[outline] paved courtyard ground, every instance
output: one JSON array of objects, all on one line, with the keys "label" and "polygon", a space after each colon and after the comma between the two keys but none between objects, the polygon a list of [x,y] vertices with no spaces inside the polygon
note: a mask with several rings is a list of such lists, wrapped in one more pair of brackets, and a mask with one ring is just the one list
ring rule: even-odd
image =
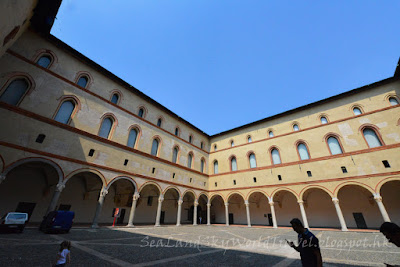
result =
[{"label": "paved courtyard ground", "polygon": [[[60,242],[65,239],[72,241],[71,258],[71,266],[245,266],[301,266],[298,253],[285,244],[285,239],[296,240],[296,234],[290,229],[281,229],[214,226],[166,226],[162,227],[145,226],[133,228],[112,228],[104,227],[99,229],[81,228],[74,228],[67,234],[54,235],[44,234],[35,229],[28,228],[21,234],[0,234],[0,266],[51,266],[56,256]],[[384,266],[383,263],[400,264],[400,249],[388,243],[379,232],[362,232],[319,231],[315,230],[314,234],[319,238],[324,262],[324,266]]]}]

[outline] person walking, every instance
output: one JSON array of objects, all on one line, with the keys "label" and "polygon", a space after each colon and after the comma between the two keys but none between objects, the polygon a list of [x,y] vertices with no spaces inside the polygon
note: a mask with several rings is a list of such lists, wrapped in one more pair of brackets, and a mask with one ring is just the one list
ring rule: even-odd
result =
[{"label": "person walking", "polygon": [[298,246],[295,246],[293,242],[286,240],[289,246],[293,248],[300,253],[301,260],[302,266],[309,267],[322,267],[322,258],[319,245],[319,241],[317,237],[313,234],[306,228],[304,228],[303,223],[297,218],[293,218],[290,222],[294,231],[298,234]]},{"label": "person walking", "polygon": [[66,240],[60,244],[60,248],[58,253],[57,255],[56,264],[53,266],[65,266],[65,265],[70,263],[70,254],[71,242]]}]

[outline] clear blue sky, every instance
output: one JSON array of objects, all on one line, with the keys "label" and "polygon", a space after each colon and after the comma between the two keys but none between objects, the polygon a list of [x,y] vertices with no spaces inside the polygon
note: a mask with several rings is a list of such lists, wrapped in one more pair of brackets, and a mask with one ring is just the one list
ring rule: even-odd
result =
[{"label": "clear blue sky", "polygon": [[207,133],[214,134],[350,90],[368,84],[393,76],[400,54],[400,1],[318,1],[170,0],[166,1],[140,0],[86,0],[82,1],[64,0],[52,30],[52,34],[146,94]]}]

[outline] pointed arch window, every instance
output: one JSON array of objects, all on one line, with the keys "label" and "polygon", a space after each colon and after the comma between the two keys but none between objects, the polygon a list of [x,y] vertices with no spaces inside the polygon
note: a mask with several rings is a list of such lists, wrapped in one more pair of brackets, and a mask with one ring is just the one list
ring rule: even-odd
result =
[{"label": "pointed arch window", "polygon": [[293,127],[293,131],[299,131],[299,127],[298,124],[294,124]]},{"label": "pointed arch window", "polygon": [[250,136],[247,137],[247,142],[250,143],[252,142],[252,137]]},{"label": "pointed arch window", "polygon": [[0,101],[12,105],[16,106],[21,100],[28,90],[29,86],[29,84],[25,79],[19,78],[21,79],[16,79],[11,82],[7,87],[0,97]]},{"label": "pointed arch window", "polygon": [[200,148],[203,149],[204,145],[204,143],[202,141],[200,144]]},{"label": "pointed arch window", "polygon": [[71,118],[71,116],[75,108],[75,104],[73,101],[69,100],[67,100],[62,103],[54,119],[55,120],[62,123],[67,124],[68,124]]},{"label": "pointed arch window", "polygon": [[328,138],[327,141],[330,151],[332,155],[342,154],[343,152],[343,151],[339,142],[337,138],[332,136]]},{"label": "pointed arch window", "polygon": [[218,161],[214,161],[213,168],[214,166],[214,174],[218,174]]},{"label": "pointed arch window", "polygon": [[177,163],[179,150],[178,147],[174,147],[173,151],[172,160],[173,163]]},{"label": "pointed arch window", "polygon": [[142,118],[143,118],[144,114],[144,109],[142,108],[140,108],[138,112],[138,116]]},{"label": "pointed arch window", "polygon": [[111,130],[113,125],[113,121],[110,117],[106,117],[103,121],[100,128],[99,135],[101,137],[108,139],[110,135]]},{"label": "pointed arch window", "polygon": [[138,130],[136,129],[131,129],[129,134],[127,146],[130,147],[135,148],[137,140],[138,134]]},{"label": "pointed arch window", "polygon": [[156,156],[157,156],[159,147],[159,140],[155,139],[153,139],[151,151],[151,155]]},{"label": "pointed arch window", "polygon": [[189,143],[192,143],[192,140],[193,138],[191,134],[189,137]]},{"label": "pointed arch window", "polygon": [[214,145],[214,151],[217,151],[217,145]]},{"label": "pointed arch window", "polygon": [[300,159],[303,160],[308,160],[310,158],[309,153],[307,147],[304,143],[299,143],[297,147]]},{"label": "pointed arch window", "polygon": [[177,126],[175,129],[175,135],[178,136],[179,136],[179,129]]},{"label": "pointed arch window", "polygon": [[51,57],[48,55],[44,55],[40,57],[36,63],[38,65],[42,67],[47,68],[49,67],[52,61]]},{"label": "pointed arch window", "polygon": [[358,107],[354,107],[353,110],[354,115],[357,115],[355,116],[360,115],[362,114],[362,113],[361,109]]},{"label": "pointed arch window", "polygon": [[367,143],[370,148],[378,147],[382,146],[382,143],[378,136],[374,130],[370,128],[366,128],[363,130],[363,134]]},{"label": "pointed arch window", "polygon": [[192,168],[193,155],[190,153],[188,155],[188,161],[187,166],[188,168]]},{"label": "pointed arch window", "polygon": [[200,170],[203,174],[204,173],[205,161],[204,159],[201,159],[201,166]]},{"label": "pointed arch window", "polygon": [[399,104],[399,101],[394,97],[390,97],[389,99],[390,105],[394,106]]},{"label": "pointed arch window", "polygon": [[111,102],[115,104],[117,104],[119,100],[119,95],[116,93],[112,95]]},{"label": "pointed arch window", "polygon": [[160,117],[157,121],[157,126],[160,127],[162,126],[162,120]]},{"label": "pointed arch window", "polygon": [[231,147],[234,147],[234,141],[232,139],[230,143]]},{"label": "pointed arch window", "polygon": [[269,137],[274,137],[274,135],[273,131],[269,131]]},{"label": "pointed arch window", "polygon": [[86,88],[89,80],[87,76],[82,76],[78,79],[77,84],[77,85],[82,86],[80,87]]},{"label": "pointed arch window", "polygon": [[231,171],[237,171],[237,161],[235,157],[232,157],[231,160]]},{"label": "pointed arch window", "polygon": [[271,150],[271,155],[273,163],[274,164],[281,164],[281,160],[279,151],[278,150],[274,148],[274,149]]},{"label": "pointed arch window", "polygon": [[250,169],[251,168],[255,168],[257,167],[255,154],[253,153],[252,152],[249,156]]},{"label": "pointed arch window", "polygon": [[328,122],[327,118],[323,116],[320,118],[321,124],[327,124]]}]

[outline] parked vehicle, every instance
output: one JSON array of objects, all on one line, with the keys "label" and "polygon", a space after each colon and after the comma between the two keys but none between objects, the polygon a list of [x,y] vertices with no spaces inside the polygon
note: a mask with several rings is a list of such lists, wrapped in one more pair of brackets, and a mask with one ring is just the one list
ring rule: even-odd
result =
[{"label": "parked vehicle", "polygon": [[64,211],[58,210],[60,211],[53,211],[48,214],[48,215],[44,217],[43,221],[42,221],[39,229],[44,232],[47,233],[63,233],[61,232],[67,233],[69,232],[72,226],[75,213],[71,211]]},{"label": "parked vehicle", "polygon": [[28,214],[26,213],[14,212],[10,212],[6,214],[1,218],[0,227],[0,229],[5,230],[13,230],[22,233],[25,227],[26,223],[28,219]]}]

